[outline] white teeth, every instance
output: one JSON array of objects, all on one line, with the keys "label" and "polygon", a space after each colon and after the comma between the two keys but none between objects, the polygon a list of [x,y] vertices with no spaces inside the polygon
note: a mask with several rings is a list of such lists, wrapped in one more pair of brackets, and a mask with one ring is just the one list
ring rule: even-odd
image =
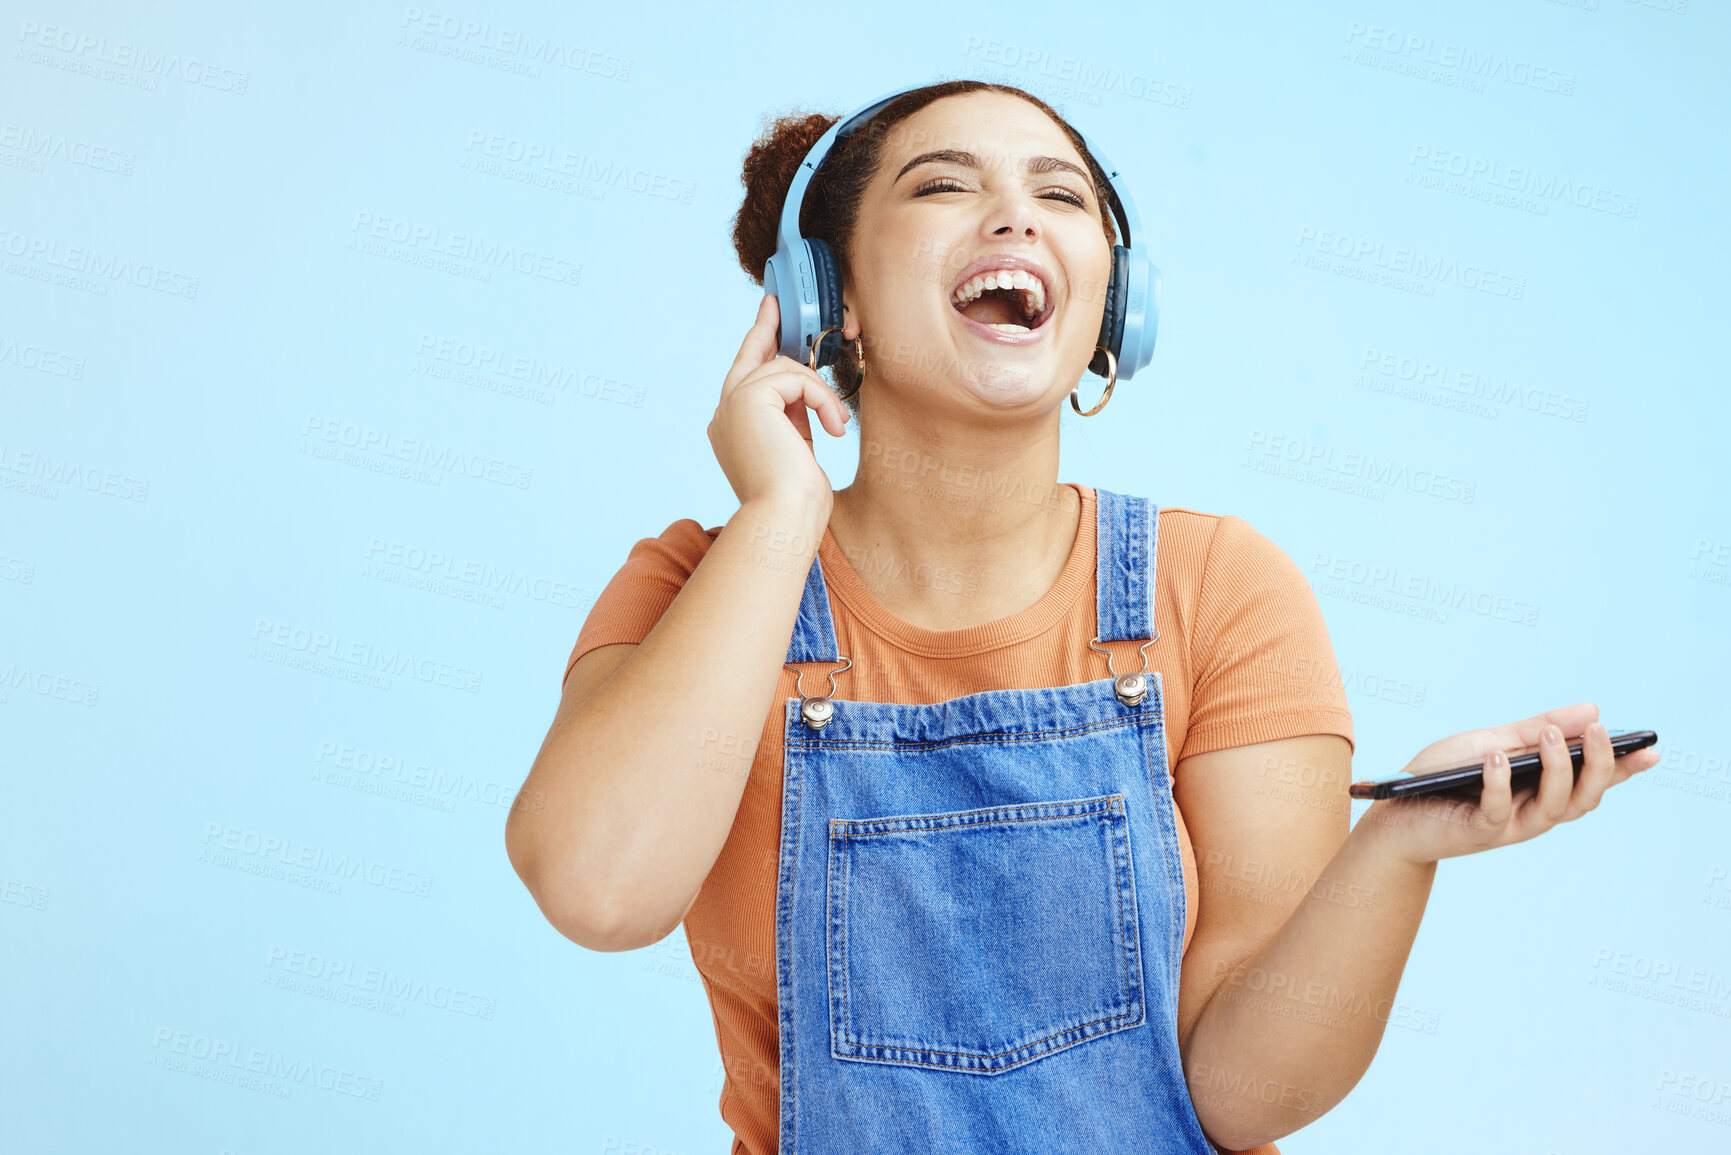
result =
[{"label": "white teeth", "polygon": [[963,307],[986,291],[991,289],[1018,290],[1022,297],[1022,309],[1026,318],[1032,320],[1044,313],[1046,305],[1045,286],[1038,276],[1024,269],[992,270],[975,276],[957,288],[951,302],[958,308]]},{"label": "white teeth", "polygon": [[987,323],[989,327],[1005,332],[1022,333],[1032,331],[1026,326],[1011,323]]}]

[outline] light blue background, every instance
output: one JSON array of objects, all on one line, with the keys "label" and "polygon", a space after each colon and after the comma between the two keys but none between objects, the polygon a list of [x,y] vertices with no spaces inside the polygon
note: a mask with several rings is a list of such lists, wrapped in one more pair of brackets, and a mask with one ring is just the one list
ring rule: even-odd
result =
[{"label": "light blue background", "polygon": [[[1731,744],[1725,730],[1731,544],[1724,374],[1726,15],[1718,4],[1519,0],[1438,8],[1395,4],[1048,6],[761,7],[282,5],[273,13],[218,5],[8,4],[0,28],[0,675],[0,1007],[5,1145],[19,1151],[727,1151],[713,1023],[680,934],[639,953],[593,954],[547,925],[505,859],[503,822],[554,710],[566,657],[587,609],[635,542],[684,517],[721,525],[735,507],[704,430],[757,298],[728,244],[741,156],[766,112],[845,110],[896,85],[949,76],[1017,77],[1099,139],[1134,188],[1166,286],[1156,360],[1092,420],[1064,412],[1064,478],[1245,519],[1288,551],[1317,587],[1356,716],[1359,775],[1390,774],[1436,737],[1591,699],[1612,728],[1657,729],[1667,760],[1586,818],[1527,845],[1443,864],[1380,1054],[1356,1092],[1283,1152],[1607,1152],[1731,1148]],[[1546,199],[1544,214],[1422,184],[1414,157],[1447,153],[1528,169],[1637,204],[1631,217]],[[1432,279],[1428,296],[1308,265],[1324,232],[1521,278],[1519,301]],[[581,265],[575,285],[458,259],[456,274],[353,247],[359,221],[390,219]],[[437,485],[312,456],[320,420],[458,449],[504,482],[444,471]],[[383,688],[281,664],[298,629],[480,675],[476,693],[399,673]],[[475,134],[542,144],[657,184],[548,188],[473,167]],[[1392,32],[1573,78],[1568,95],[1440,65],[1430,79],[1363,62]],[[557,365],[569,386],[537,401],[441,376],[443,340]],[[514,56],[409,27],[417,10],[582,47],[588,67],[505,71]],[[1371,567],[1537,607],[1531,626],[1458,607],[1431,621],[1414,598],[1363,579]],[[241,1068],[176,1052],[176,1039],[344,1077],[338,1090],[276,1077],[287,1097],[201,1077]],[[1350,453],[1472,484],[1470,504],[1388,484],[1368,496],[1329,486]],[[1476,373],[1517,395],[1464,413],[1450,390],[1373,374],[1388,353]],[[261,839],[365,870],[334,893],[247,871]],[[333,1000],[372,971],[408,989],[379,1010]],[[100,61],[123,41],[180,59],[179,72]],[[156,267],[187,297],[101,276],[117,262]],[[834,484],[848,483],[859,443],[816,439]],[[1278,473],[1287,444],[1327,459],[1307,476]],[[445,555],[442,593],[401,549]],[[43,282],[82,260],[84,284]],[[1616,991],[1661,967],[1681,978]]]}]

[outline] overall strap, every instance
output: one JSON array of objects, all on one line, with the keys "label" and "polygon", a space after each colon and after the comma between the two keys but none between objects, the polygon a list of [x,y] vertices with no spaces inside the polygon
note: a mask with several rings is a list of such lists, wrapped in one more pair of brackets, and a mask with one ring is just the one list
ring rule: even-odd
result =
[{"label": "overall strap", "polygon": [[[1156,569],[1158,506],[1143,498],[1096,489],[1097,521],[1097,635],[1100,641],[1143,640],[1155,637],[1153,609]],[[815,554],[806,581],[786,660],[791,663],[841,661],[820,560]]]},{"label": "overall strap", "polygon": [[819,560],[814,556],[806,581],[786,660],[791,663],[808,662],[840,662],[829,600]]},{"label": "overall strap", "polygon": [[1122,495],[1097,488],[1097,635],[1100,641],[1141,640],[1156,637],[1153,609],[1156,570],[1158,506],[1144,498]]}]

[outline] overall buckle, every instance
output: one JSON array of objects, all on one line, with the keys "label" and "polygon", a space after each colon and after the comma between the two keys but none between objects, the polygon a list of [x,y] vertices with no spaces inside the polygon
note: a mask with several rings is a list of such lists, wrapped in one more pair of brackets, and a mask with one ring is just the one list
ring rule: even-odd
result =
[{"label": "overall buckle", "polygon": [[784,662],[784,667],[794,669],[796,674],[796,693],[801,699],[801,715],[804,723],[810,730],[821,730],[834,716],[833,696],[835,687],[835,676],[851,667],[851,659],[846,656],[839,656],[847,665],[829,671],[828,693],[820,696],[806,697],[801,688],[803,672],[792,663]]},{"label": "overall buckle", "polygon": [[1097,644],[1100,640],[1097,636],[1089,642],[1090,647],[1106,656],[1109,674],[1114,677],[1114,690],[1119,702],[1128,707],[1137,706],[1146,698],[1149,686],[1147,675],[1148,663],[1146,648],[1159,638],[1159,631],[1155,630],[1154,635],[1139,647],[1142,658],[1142,669],[1136,672],[1117,675],[1112,667],[1112,653]]}]

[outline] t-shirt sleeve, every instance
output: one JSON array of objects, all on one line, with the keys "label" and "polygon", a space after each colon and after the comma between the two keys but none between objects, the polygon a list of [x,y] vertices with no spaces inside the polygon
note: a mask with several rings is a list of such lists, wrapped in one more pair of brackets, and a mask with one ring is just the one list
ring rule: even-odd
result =
[{"label": "t-shirt sleeve", "polygon": [[1199,593],[1191,651],[1195,678],[1182,756],[1308,734],[1338,734],[1354,745],[1352,720],[1341,675],[1320,607],[1303,573],[1286,553],[1241,518],[1227,514],[1218,519],[1210,541]]},{"label": "t-shirt sleeve", "polygon": [[566,680],[573,666],[586,653],[603,645],[642,642],[671,604],[723,527],[705,530],[696,520],[682,519],[668,526],[658,537],[640,539],[598,597],[583,624],[565,668]]}]

